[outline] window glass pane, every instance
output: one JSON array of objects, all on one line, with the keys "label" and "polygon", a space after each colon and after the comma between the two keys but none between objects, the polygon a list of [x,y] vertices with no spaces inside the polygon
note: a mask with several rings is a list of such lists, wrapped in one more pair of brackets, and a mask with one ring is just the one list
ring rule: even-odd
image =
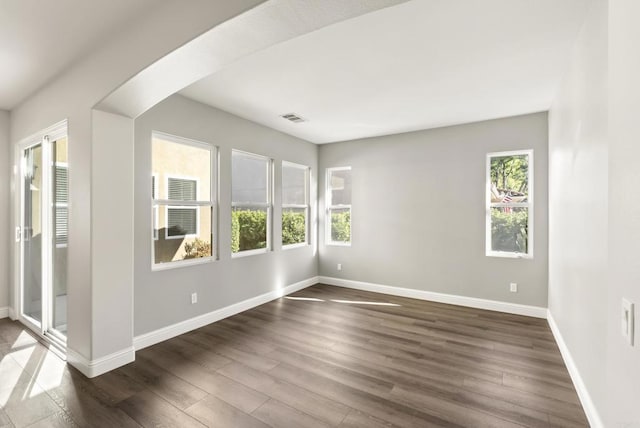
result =
[{"label": "window glass pane", "polygon": [[155,135],[152,141],[152,172],[157,178],[152,180],[152,192],[155,190],[157,199],[189,200],[202,201],[211,201],[211,149],[174,142]]},{"label": "window glass pane", "polygon": [[525,154],[491,157],[490,163],[491,191],[491,203],[527,202],[529,189],[528,177],[529,157]]},{"label": "window glass pane", "polygon": [[266,248],[267,244],[267,209],[252,209],[235,207],[232,212],[232,252],[235,253],[242,251]]},{"label": "window glass pane", "polygon": [[351,170],[331,170],[329,180],[329,188],[331,200],[331,205],[351,205]]},{"label": "window glass pane", "polygon": [[491,250],[495,251],[527,254],[528,250],[528,207],[493,207],[491,210]]},{"label": "window glass pane", "polygon": [[159,205],[157,211],[154,208],[154,214],[157,213],[156,226],[153,236],[158,238],[153,242],[154,246],[155,263],[163,263],[212,256],[212,234],[211,230],[212,218],[212,210],[211,206],[191,207],[186,207]]},{"label": "window glass pane", "polygon": [[342,209],[330,209],[331,229],[331,241],[336,242],[350,242],[351,238],[350,229],[350,215],[351,211],[349,207]]},{"label": "window glass pane", "polygon": [[67,274],[68,244],[68,204],[69,200],[68,159],[67,153],[68,142],[66,137],[52,143],[53,167],[53,193],[52,198],[54,202],[53,212],[54,216],[53,221],[55,240],[52,247],[52,270],[53,288],[52,311],[51,315],[53,329],[64,335],[67,329]]},{"label": "window glass pane", "polygon": [[287,205],[307,205],[306,188],[306,183],[307,169],[283,164],[282,171],[282,204]]},{"label": "window glass pane", "polygon": [[297,244],[306,242],[306,218],[307,208],[284,208],[282,212],[282,244],[285,245]]},{"label": "window glass pane", "polygon": [[268,181],[269,160],[266,158],[254,156],[239,152],[233,150],[232,155],[232,199],[233,203],[248,204],[264,204],[268,203]]}]

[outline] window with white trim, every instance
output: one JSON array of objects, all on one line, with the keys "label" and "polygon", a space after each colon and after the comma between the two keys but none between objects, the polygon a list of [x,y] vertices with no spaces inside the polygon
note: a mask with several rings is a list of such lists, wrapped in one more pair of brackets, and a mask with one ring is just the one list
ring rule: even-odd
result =
[{"label": "window with white trim", "polygon": [[231,248],[233,256],[267,252],[271,247],[271,223],[272,211],[271,198],[272,176],[272,160],[264,156],[233,150],[232,155],[232,219]]},{"label": "window with white trim", "polygon": [[282,246],[304,245],[308,242],[308,225],[309,203],[309,167],[285,161],[282,164]]},{"label": "window with white trim", "polygon": [[153,268],[156,269],[188,263],[194,263],[213,259],[215,255],[214,234],[214,219],[217,205],[214,179],[217,158],[214,147],[206,143],[161,133],[154,131],[152,139],[152,175],[151,180],[152,204]]},{"label": "window with white trim", "polygon": [[533,258],[533,150],[528,150],[491,153],[487,154],[486,227],[486,256]]},{"label": "window with white trim", "polygon": [[325,230],[326,230],[326,241],[328,245],[351,245],[351,193],[352,189],[351,178],[351,167],[336,167],[327,169],[327,181],[326,196],[327,204]]}]

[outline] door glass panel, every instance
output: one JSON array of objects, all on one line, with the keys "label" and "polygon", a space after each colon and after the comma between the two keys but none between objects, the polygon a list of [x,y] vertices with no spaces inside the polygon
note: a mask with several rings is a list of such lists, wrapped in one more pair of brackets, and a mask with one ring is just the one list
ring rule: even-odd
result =
[{"label": "door glass panel", "polygon": [[23,240],[23,292],[22,313],[41,325],[42,320],[42,283],[43,279],[42,264],[42,220],[41,193],[43,189],[43,174],[42,165],[43,154],[41,145],[36,145],[25,150],[23,154],[24,170],[23,177],[24,181]]},{"label": "door glass panel", "polygon": [[68,171],[67,148],[67,138],[62,138],[52,143],[52,169],[51,173],[52,183],[52,210],[51,214],[52,220],[52,238],[50,242],[52,249],[52,285],[51,317],[50,328],[66,336],[67,324],[67,279],[68,225]]}]

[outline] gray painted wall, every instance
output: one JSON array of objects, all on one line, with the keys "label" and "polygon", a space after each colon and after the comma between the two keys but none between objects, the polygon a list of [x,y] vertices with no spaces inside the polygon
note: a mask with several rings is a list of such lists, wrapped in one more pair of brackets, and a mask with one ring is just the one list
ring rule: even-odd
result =
[{"label": "gray painted wall", "polygon": [[[640,2],[633,0],[609,1],[609,133],[610,140],[609,159],[609,263],[608,283],[609,303],[607,310],[608,331],[607,352],[607,388],[609,400],[606,423],[607,427],[640,426],[640,246],[640,169],[637,164],[640,157],[640,126],[638,102],[640,98],[640,60],[637,43],[640,38],[640,29],[637,22],[640,15]],[[623,297],[635,302],[635,347],[629,346],[621,335],[620,321],[621,301]]]},{"label": "gray painted wall", "polygon": [[9,126],[9,113],[5,111],[0,110],[0,232],[0,236],[7,236],[9,239],[3,239],[0,243],[0,308],[9,307],[10,261],[9,251],[13,235],[10,230],[10,170],[11,170],[9,137],[10,133]]},{"label": "gray painted wall", "polygon": [[[457,126],[320,146],[320,207],[324,206],[325,171],[327,167],[352,165],[353,194],[352,207],[352,245],[348,247],[324,246],[324,212],[320,213],[319,275],[450,294],[546,307],[547,303],[547,141],[548,133],[546,112],[529,115]],[[518,149],[533,149],[535,169],[534,260],[485,257],[485,225],[486,153]],[[519,293],[509,293],[509,282],[518,282]],[[337,271],[336,263],[342,263],[342,271]]]},{"label": "gray painted wall", "polygon": [[606,1],[598,0],[593,5],[580,35],[569,67],[549,113],[549,232],[549,308],[599,413],[603,414],[607,397],[605,371],[606,347],[601,344],[606,342],[606,311],[607,289],[608,205],[607,66],[607,20]]},{"label": "gray painted wall", "polygon": [[[285,250],[281,249],[280,200],[281,161],[285,160],[311,166],[312,225],[316,224],[315,208],[318,149],[315,145],[176,95],[162,102],[137,119],[135,123],[135,220],[134,323],[134,335],[140,335],[259,295],[313,277],[317,276],[317,258],[315,250],[315,232],[311,236],[313,245]],[[151,195],[151,134],[154,130],[209,143],[219,147],[220,168],[219,229],[219,260],[205,264],[160,271],[151,271]],[[274,213],[274,250],[268,253],[231,259],[231,149],[238,149],[271,157],[274,161],[275,178]],[[199,302],[191,306],[190,295],[193,291],[198,293]]]},{"label": "gray painted wall", "polygon": [[[102,45],[94,47],[89,55],[82,58],[11,111],[11,142],[17,142],[66,118],[69,122],[69,187],[70,209],[69,213],[68,306],[68,323],[67,348],[86,360],[98,360],[102,357],[123,352],[119,345],[130,338],[131,330],[117,331],[108,323],[113,316],[112,300],[117,300],[121,287],[103,289],[98,293],[93,294],[92,269],[100,262],[106,270],[111,262],[110,258],[92,259],[92,248],[112,245],[112,241],[98,242],[91,234],[92,227],[114,228],[113,224],[94,224],[91,201],[103,195],[92,195],[92,179],[96,177],[92,170],[93,129],[92,108],[114,90],[149,65],[230,16],[234,16],[255,3],[251,0],[235,2],[193,2],[187,9],[181,1],[160,2],[132,25],[112,34]],[[96,301],[93,297],[110,294],[106,302]],[[127,299],[134,290],[128,290]],[[158,28],[165,27],[160,35]],[[116,316],[132,316],[120,313]],[[105,331],[101,326],[109,326]]]}]

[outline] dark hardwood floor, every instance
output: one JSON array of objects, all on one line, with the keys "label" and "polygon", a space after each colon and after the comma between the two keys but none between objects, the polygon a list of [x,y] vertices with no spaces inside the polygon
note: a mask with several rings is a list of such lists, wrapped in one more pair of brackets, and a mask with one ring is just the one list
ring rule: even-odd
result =
[{"label": "dark hardwood floor", "polygon": [[453,306],[321,285],[317,285],[138,352],[134,363],[94,379],[88,379],[40,346],[19,324],[0,319],[0,426],[66,427],[70,426],[103,427],[173,426],[178,427],[364,427],[368,428],[452,426],[463,427],[579,427],[589,426],[546,320]]}]

